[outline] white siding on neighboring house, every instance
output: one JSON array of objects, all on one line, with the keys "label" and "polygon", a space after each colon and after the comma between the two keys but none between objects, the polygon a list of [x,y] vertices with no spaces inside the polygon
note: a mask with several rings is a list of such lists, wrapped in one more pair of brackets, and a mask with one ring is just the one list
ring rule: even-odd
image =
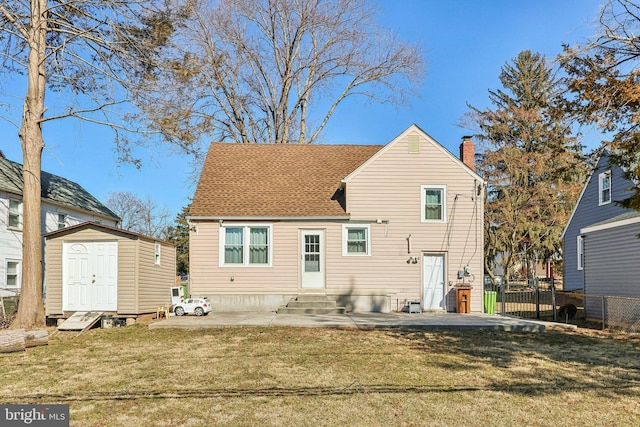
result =
[{"label": "white siding on neighboring house", "polygon": [[[115,215],[78,184],[52,174],[42,171],[41,180],[42,187],[41,212],[42,234],[57,230],[62,226],[66,227],[89,221],[98,222],[115,227],[117,219]],[[10,280],[15,279],[11,270],[17,267],[21,271],[22,253],[22,213],[23,209],[22,196],[22,166],[5,158],[0,153],[0,289],[15,288],[7,285],[7,274],[11,275]]]},{"label": "white siding on neighboring house", "polygon": [[[9,213],[8,207],[9,199],[14,199],[21,200],[20,197],[0,193],[0,243],[0,282],[0,288],[7,287],[6,283],[7,265],[7,261],[16,261],[21,262],[22,258],[22,230],[7,228],[7,220]],[[58,229],[58,215],[62,214],[66,216],[66,225],[69,226],[78,224],[89,221],[100,221],[106,225],[112,226],[116,226],[116,222],[104,219],[100,219],[94,215],[76,211],[53,205],[43,202],[41,206],[42,212],[42,233],[44,234]]]},{"label": "white siding on neighboring house", "polygon": [[[9,200],[17,198],[4,192],[0,192],[0,289],[7,288],[13,291],[14,287],[7,286],[7,262],[20,263],[22,258],[22,231],[12,228],[8,226],[9,216]],[[9,293],[4,294],[9,296]]]}]

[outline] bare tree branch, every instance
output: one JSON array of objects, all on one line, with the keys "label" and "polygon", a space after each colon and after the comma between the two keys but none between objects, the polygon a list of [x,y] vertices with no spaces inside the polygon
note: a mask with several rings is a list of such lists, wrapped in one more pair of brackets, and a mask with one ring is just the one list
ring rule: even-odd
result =
[{"label": "bare tree branch", "polygon": [[361,97],[381,102],[402,103],[415,94],[424,72],[424,60],[419,46],[400,41],[375,22],[376,10],[367,0],[221,0],[213,6],[207,1],[194,0],[191,19],[178,36],[179,46],[165,62],[168,67],[149,84],[149,91],[139,100],[149,115],[154,115],[159,128],[175,132],[176,137],[200,138],[204,136],[239,142],[308,143],[316,141],[339,105],[348,97]]}]

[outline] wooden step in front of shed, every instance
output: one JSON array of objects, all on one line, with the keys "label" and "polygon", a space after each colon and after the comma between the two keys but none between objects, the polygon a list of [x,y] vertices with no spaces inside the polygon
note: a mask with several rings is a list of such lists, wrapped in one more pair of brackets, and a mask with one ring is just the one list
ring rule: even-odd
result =
[{"label": "wooden step in front of shed", "polygon": [[278,308],[277,313],[280,314],[316,314],[339,315],[345,314],[346,311],[344,307],[338,307],[335,301],[328,299],[326,295],[306,294],[299,294],[296,299],[290,301],[284,306]]},{"label": "wooden step in front of shed", "polygon": [[101,319],[103,312],[75,312],[72,316],[65,320],[57,329],[61,331],[85,331],[91,327]]}]

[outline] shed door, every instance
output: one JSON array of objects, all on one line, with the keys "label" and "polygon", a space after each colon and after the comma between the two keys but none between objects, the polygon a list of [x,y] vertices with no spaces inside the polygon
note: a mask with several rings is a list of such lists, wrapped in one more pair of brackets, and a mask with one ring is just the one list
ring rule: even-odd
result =
[{"label": "shed door", "polygon": [[444,255],[440,254],[425,254],[423,257],[423,310],[434,310],[445,309],[444,292],[445,287],[444,264]]},{"label": "shed door", "polygon": [[63,243],[63,311],[117,311],[117,259],[118,247],[117,242],[101,242]]},{"label": "shed door", "polygon": [[93,280],[93,289],[92,310],[105,311],[117,311],[117,242],[94,242],[95,250],[95,268]]}]

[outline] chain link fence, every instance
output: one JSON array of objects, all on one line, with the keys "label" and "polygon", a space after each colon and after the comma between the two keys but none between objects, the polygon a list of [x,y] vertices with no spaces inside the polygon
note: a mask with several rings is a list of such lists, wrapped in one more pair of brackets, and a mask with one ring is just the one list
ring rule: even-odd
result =
[{"label": "chain link fence", "polygon": [[[535,280],[533,281],[511,281],[498,284],[485,283],[485,312],[534,319],[572,323],[587,327],[617,330],[634,333],[640,333],[640,298],[633,298],[587,294],[563,291],[557,284],[550,280]],[[487,307],[487,293],[494,293],[492,306]]]}]

